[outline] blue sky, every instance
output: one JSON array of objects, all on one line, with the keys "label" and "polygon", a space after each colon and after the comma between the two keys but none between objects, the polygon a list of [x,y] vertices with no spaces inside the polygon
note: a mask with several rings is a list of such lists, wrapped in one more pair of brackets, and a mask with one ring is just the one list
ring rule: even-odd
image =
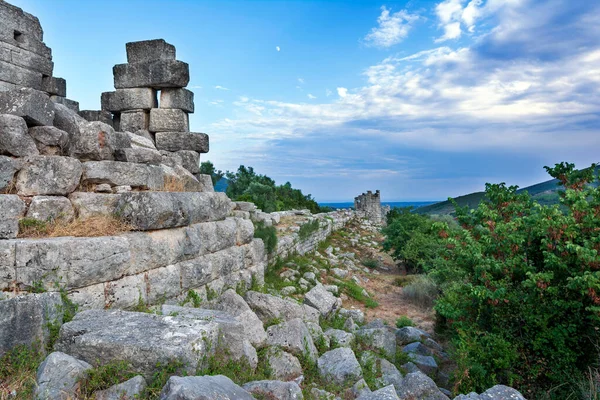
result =
[{"label": "blue sky", "polygon": [[282,183],[288,181],[321,201],[348,201],[363,191],[381,189],[383,201],[439,200],[483,189],[485,182],[505,182],[523,187],[549,178],[542,167],[566,160],[583,168],[600,159],[600,1],[565,0],[321,1],[223,1],[11,0],[14,4],[39,17],[45,32],[45,43],[53,49],[56,76],[67,78],[68,97],[79,101],[82,109],[99,109],[101,92],[113,89],[112,65],[126,61],[125,42],[161,37],[176,46],[178,59],[190,63],[190,88],[195,94],[196,112],[191,118],[191,131],[210,133],[211,151],[202,160],[212,160],[218,168],[232,170],[244,163]]}]

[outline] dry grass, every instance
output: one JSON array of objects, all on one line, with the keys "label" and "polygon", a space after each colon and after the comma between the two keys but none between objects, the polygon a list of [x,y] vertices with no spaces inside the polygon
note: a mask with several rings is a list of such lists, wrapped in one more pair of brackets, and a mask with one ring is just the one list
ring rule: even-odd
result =
[{"label": "dry grass", "polygon": [[183,180],[177,177],[169,175],[170,176],[165,176],[164,183],[162,190],[162,191],[169,192],[184,192],[186,191],[185,186],[185,184]]},{"label": "dry grass", "polygon": [[124,232],[131,231],[132,227],[115,216],[110,215],[96,216],[85,219],[76,219],[69,223],[59,220],[51,222],[45,222],[29,219],[23,219],[20,221],[19,234],[20,239],[21,238],[65,237],[63,236],[86,237],[113,236]]},{"label": "dry grass", "polygon": [[434,281],[426,275],[418,275],[408,284],[402,288],[402,294],[403,298],[420,307],[427,309],[431,308],[433,306],[438,294],[438,289]]},{"label": "dry grass", "polygon": [[7,186],[4,190],[0,191],[0,194],[17,194],[16,181],[13,179]]}]

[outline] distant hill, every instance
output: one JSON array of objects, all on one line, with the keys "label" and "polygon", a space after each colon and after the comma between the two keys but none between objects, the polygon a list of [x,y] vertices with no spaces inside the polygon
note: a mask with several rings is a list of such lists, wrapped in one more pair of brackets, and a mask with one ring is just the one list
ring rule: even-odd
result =
[{"label": "distant hill", "polygon": [[[559,200],[559,196],[558,191],[564,189],[557,179],[552,179],[547,181],[532,185],[518,190],[519,193],[528,192],[534,200],[543,205],[547,205],[558,204]],[[430,205],[421,207],[415,210],[416,213],[429,215],[436,214],[452,214],[456,210],[450,201],[444,201]],[[474,209],[485,197],[485,192],[476,192],[454,198],[458,205],[462,207],[467,206]],[[596,176],[600,171],[600,167],[596,167]],[[592,185],[597,186],[596,182]]]},{"label": "distant hill", "polygon": [[225,178],[221,178],[215,185],[215,188],[214,188],[216,192],[226,192],[229,181]]}]

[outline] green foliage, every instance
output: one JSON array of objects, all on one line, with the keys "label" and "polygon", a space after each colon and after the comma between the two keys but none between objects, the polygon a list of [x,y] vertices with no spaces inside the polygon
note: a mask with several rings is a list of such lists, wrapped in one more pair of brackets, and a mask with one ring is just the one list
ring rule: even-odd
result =
[{"label": "green foliage", "polygon": [[211,301],[217,298],[218,296],[218,294],[216,290],[212,289],[208,286],[206,286],[206,296],[208,301]]},{"label": "green foliage", "polygon": [[360,286],[352,281],[341,281],[338,285],[341,290],[349,296],[362,303],[368,308],[374,308],[380,305],[379,303],[363,293],[365,289]]},{"label": "green foliage", "polygon": [[303,224],[300,228],[298,232],[298,234],[300,241],[303,241],[307,239],[320,228],[320,223],[318,219],[314,219],[313,221]]},{"label": "green foliage", "polygon": [[112,386],[126,381],[137,375],[129,364],[124,361],[113,361],[105,365],[96,367],[90,370],[88,370],[84,377],[79,381],[80,387],[80,392],[83,398],[91,398],[94,392],[107,389]]},{"label": "green foliage", "polygon": [[272,226],[265,226],[263,221],[259,222],[254,222],[254,237],[262,239],[265,246],[265,249],[269,255],[276,249],[277,243],[277,239],[276,228]]},{"label": "green foliage", "polygon": [[254,371],[246,359],[236,360],[231,360],[226,351],[218,348],[214,355],[209,356],[202,362],[203,366],[197,371],[197,375],[223,375],[228,377],[237,384],[241,385],[250,381],[265,380],[271,379],[272,371],[267,359],[266,354],[269,348],[262,348],[257,351],[259,362]]},{"label": "green foliage", "polygon": [[0,357],[0,398],[4,398],[5,394],[9,399],[9,393],[13,391],[17,394],[15,397],[10,396],[11,399],[22,400],[28,400],[34,398],[33,394],[36,386],[36,372],[39,365],[44,359],[45,353],[38,342],[31,346],[18,345]]},{"label": "green foliage", "polygon": [[379,265],[379,261],[375,259],[368,258],[361,260],[362,265],[363,265],[368,268],[372,269],[376,269]]},{"label": "green foliage", "polygon": [[460,392],[474,390],[480,392],[499,382],[518,387],[527,398],[567,398],[569,387],[564,384],[576,376],[583,376],[598,358],[593,345],[599,340],[597,328],[600,324],[600,190],[592,183],[594,167],[576,172],[573,164],[562,163],[547,169],[550,175],[558,179],[565,189],[560,194],[561,206],[543,206],[533,201],[527,192],[518,192],[516,187],[503,184],[486,184],[486,199],[474,210],[457,207],[456,216],[464,229],[452,230],[444,223],[435,223],[431,236],[442,239],[441,256],[431,274],[443,292],[434,306],[442,322],[448,329],[455,347],[455,356],[458,367],[455,379]]},{"label": "green foliage", "polygon": [[138,303],[132,309],[132,311],[139,312],[148,313],[152,313],[152,311],[148,306],[140,293],[138,297]]},{"label": "green foliage", "polygon": [[414,326],[414,322],[408,317],[406,316],[402,316],[396,319],[396,327],[399,328]]},{"label": "green foliage", "polygon": [[179,376],[185,376],[186,374],[183,363],[179,361],[170,361],[165,365],[158,363],[156,366],[156,370],[149,381],[147,386],[141,397],[143,399],[153,400],[158,399],[163,388],[166,384],[169,378],[174,375]]},{"label": "green foliage", "polygon": [[189,290],[185,299],[182,303],[181,305],[184,306],[189,303],[195,308],[200,308],[200,307],[202,303],[202,299],[198,293],[192,290]]},{"label": "green foliage", "polygon": [[59,291],[61,297],[62,303],[63,323],[71,322],[77,313],[78,309],[78,305],[76,304],[69,298],[65,289],[61,288]]},{"label": "green foliage", "polygon": [[213,186],[226,174],[221,171],[222,170],[216,170],[212,162],[210,161],[205,161],[200,163],[200,172],[201,174],[210,175],[211,177],[212,182]]}]

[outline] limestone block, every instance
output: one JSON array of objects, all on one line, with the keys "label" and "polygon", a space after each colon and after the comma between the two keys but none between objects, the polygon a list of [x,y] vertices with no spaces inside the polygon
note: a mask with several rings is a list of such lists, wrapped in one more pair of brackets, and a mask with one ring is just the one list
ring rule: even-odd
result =
[{"label": "limestone block", "polygon": [[37,385],[35,389],[35,400],[60,400],[77,396],[81,378],[85,376],[86,371],[92,368],[92,365],[61,352],[52,352],[37,369]]},{"label": "limestone block", "polygon": [[50,99],[52,102],[65,105],[68,108],[77,113],[79,112],[79,102],[72,100],[62,96],[52,95],[51,94]]},{"label": "limestone block", "polygon": [[185,226],[196,223],[224,219],[229,213],[229,200],[224,193],[176,192],[133,192],[122,194],[117,207],[120,211],[122,218],[136,229],[141,230],[147,230],[171,228],[181,226]]},{"label": "limestone block", "polygon": [[172,109],[154,108],[150,110],[150,117],[149,132],[189,132],[189,127],[188,114],[179,109]]},{"label": "limestone block", "polygon": [[[66,80],[62,78],[58,78],[50,76],[42,76],[42,91],[46,92],[51,95],[61,96],[62,97],[66,97]],[[51,70],[50,73],[51,76]]]},{"label": "limestone block", "polygon": [[104,307],[88,307],[88,309],[93,308],[107,308],[126,309],[136,307],[139,303],[148,304],[147,290],[147,284],[144,273],[139,275],[126,276],[120,279],[104,283],[100,291],[104,303]]},{"label": "limestone block", "polygon": [[[111,305],[105,301],[105,295],[108,296],[104,283],[101,283],[81,288],[69,290],[67,296],[72,302],[78,305],[78,310],[81,311],[91,309],[102,309],[107,308]],[[138,297],[134,304],[137,304]]]},{"label": "limestone block", "polygon": [[283,382],[275,380],[263,380],[259,381],[254,381],[246,383],[241,387],[245,390],[260,398],[287,400],[303,399],[302,391],[296,382]]},{"label": "limestone block", "polygon": [[301,305],[291,300],[284,299],[271,295],[252,291],[248,291],[245,297],[246,301],[250,307],[265,324],[275,319],[280,319],[285,321],[298,318],[308,321],[318,323],[319,321],[319,312],[315,309],[306,305]]},{"label": "limestone block", "polygon": [[104,92],[101,96],[101,106],[102,110],[113,112],[113,113],[131,110],[148,110],[157,107],[157,97],[156,90],[149,88],[132,88],[130,89],[118,89],[112,92]]},{"label": "limestone block", "polygon": [[256,205],[250,202],[243,202],[239,201],[235,203],[236,205],[236,209],[243,211],[251,212],[256,210]]},{"label": "limestone block", "polygon": [[155,61],[145,61],[132,64],[120,64],[113,67],[114,83],[115,89],[149,87],[159,89],[164,88],[179,87],[185,87],[189,82],[189,66],[187,63],[175,60],[159,60]]},{"label": "limestone block", "polygon": [[20,67],[26,68],[29,70],[41,73],[46,76],[52,75],[53,67],[53,63],[51,59],[37,54],[26,49],[21,48],[13,44],[0,41],[0,59]]},{"label": "limestone block", "polygon": [[[305,296],[304,300],[305,304],[315,308],[320,312],[323,317],[327,317],[328,316],[341,306],[341,301],[326,290],[323,286],[319,284],[312,288]],[[393,333],[391,338],[394,339]]]},{"label": "limestone block", "polygon": [[394,357],[396,353],[396,335],[388,327],[376,328],[369,328],[366,326],[355,332],[357,338],[361,338],[364,342],[369,344],[371,348],[380,350],[389,356]]},{"label": "limestone block", "polygon": [[111,400],[134,399],[141,398],[147,386],[146,381],[142,376],[139,375],[122,383],[113,386],[105,390],[98,391],[94,393],[95,400]]},{"label": "limestone block", "polygon": [[32,137],[28,134],[26,122],[19,116],[7,114],[0,114],[0,154],[10,155],[19,157],[23,157],[31,155],[38,155],[39,152]]},{"label": "limestone block", "polygon": [[3,23],[0,27],[0,41],[11,44],[20,48],[31,51],[39,55],[49,59],[52,58],[51,49],[38,39],[31,35],[17,30],[21,34],[15,35],[15,29]]},{"label": "limestone block", "polygon": [[219,328],[218,322],[170,316],[163,316],[144,313],[120,311],[88,310],[77,314],[72,321],[63,325],[55,348],[96,365],[103,365],[113,361],[120,360],[128,362],[134,371],[149,379],[158,370],[160,365],[166,365],[170,362],[180,362],[187,373],[194,373],[200,361],[209,354],[210,349],[215,349]]},{"label": "limestone block", "polygon": [[0,20],[4,26],[13,29],[14,35],[15,37],[19,34],[26,34],[30,35],[39,41],[43,41],[43,32],[39,20],[31,14],[25,12],[21,9],[6,2],[0,2]]},{"label": "limestone block", "polygon": [[4,82],[0,80],[0,91],[7,91],[14,90],[19,88],[19,86],[11,83],[5,82]]},{"label": "limestone block", "polygon": [[317,360],[318,356],[318,352],[314,344],[309,331],[302,319],[296,318],[279,324],[270,326],[267,330],[267,344],[271,346],[279,346],[282,350],[287,351],[297,356],[301,356],[306,357],[313,362]]},{"label": "limestone block", "polygon": [[156,150],[151,149],[147,148],[128,148],[124,149],[120,149],[115,151],[115,159],[118,161],[133,163],[159,165],[162,160],[162,155]]},{"label": "limestone block", "polygon": [[68,222],[72,221],[74,218],[74,210],[72,204],[66,197],[58,196],[34,196],[27,212],[26,217],[42,221],[51,221],[60,220]]},{"label": "limestone block", "polygon": [[85,192],[75,192],[69,195],[69,199],[76,213],[80,219],[87,219],[91,217],[106,215],[114,215],[117,211],[117,205],[120,195],[116,194],[95,193]]},{"label": "limestone block", "polygon": [[240,218],[231,218],[236,222],[237,228],[236,245],[241,245],[250,243],[253,241],[254,231],[254,227],[253,223],[249,220]]},{"label": "limestone block", "polygon": [[218,252],[205,255],[192,260],[182,262],[178,264],[181,272],[181,281],[182,289],[185,291],[203,286],[219,278],[234,272],[238,271],[244,267],[244,259],[243,250],[239,247],[232,247]]},{"label": "limestone block", "polygon": [[191,173],[195,175],[200,173],[200,154],[195,151],[189,150],[182,150],[175,152],[170,152],[162,149],[161,153],[163,156],[163,163],[164,163],[170,166],[175,165],[180,165],[187,169]]},{"label": "limestone block", "polygon": [[27,88],[20,89],[6,92],[0,92],[0,114],[12,114],[24,118],[28,125],[32,126],[41,125],[52,125],[54,118],[54,107],[47,94],[38,90]]},{"label": "limestone block", "polygon": [[402,381],[402,385],[400,387],[396,387],[396,391],[400,399],[418,398],[434,400],[448,400],[448,397],[441,393],[439,389],[433,380],[421,372],[414,372],[405,375]]},{"label": "limestone block", "polygon": [[178,296],[182,293],[180,275],[180,269],[179,265],[169,265],[164,267],[150,270],[146,273],[146,301],[150,304],[155,304],[160,302],[164,302],[165,299],[174,298]]},{"label": "limestone block", "polygon": [[29,134],[34,140],[39,153],[43,155],[62,155],[66,154],[69,140],[69,133],[52,126],[37,126],[35,127],[29,128]]},{"label": "limestone block", "polygon": [[78,160],[70,157],[50,156],[36,156],[27,159],[22,168],[17,174],[16,187],[19,195],[24,196],[47,195],[66,195],[72,192],[78,187],[82,173],[82,165]]},{"label": "limestone block", "polygon": [[[178,191],[193,192],[214,192],[214,190],[210,190],[210,187],[207,188],[203,182],[199,182],[194,175],[193,175],[186,169],[178,165],[171,167],[164,165],[160,165],[165,177],[165,190],[174,192]],[[172,187],[173,184],[176,187]]]},{"label": "limestone block", "polygon": [[209,138],[207,134],[203,133],[181,132],[158,132],[155,134],[156,142],[156,146],[158,150],[163,150],[175,152],[182,150],[192,150],[201,153],[208,153],[209,149]]},{"label": "limestone block", "polygon": [[49,324],[55,324],[60,325],[62,322],[62,301],[59,293],[42,293],[40,294],[31,294],[18,296],[8,300],[0,301],[0,314],[2,317],[2,324],[0,324],[0,357],[5,353],[9,351],[17,345],[31,346],[37,341],[43,346],[50,340]]},{"label": "limestone block", "polygon": [[86,120],[90,122],[98,121],[106,124],[115,128],[112,115],[109,111],[95,110],[79,110],[79,115]]},{"label": "limestone block", "polygon": [[12,289],[16,280],[16,269],[14,264],[16,243],[10,240],[0,240],[0,290],[4,291],[8,289]]},{"label": "limestone block", "polygon": [[156,39],[154,40],[149,40],[126,43],[127,59],[128,63],[135,63],[159,60],[175,60],[176,56],[176,50],[174,46],[164,41],[164,39]]},{"label": "limestone block", "polygon": [[287,381],[295,379],[302,375],[302,368],[298,359],[291,354],[276,348],[269,348],[266,355],[270,367],[272,372],[272,378],[283,381]]},{"label": "limestone block", "polygon": [[225,376],[221,375],[211,376],[198,376],[182,377],[172,376],[167,382],[160,395],[160,399],[165,400],[179,400],[183,399],[206,400],[211,400],[215,399],[224,400],[253,400],[253,396]]},{"label": "limestone block", "polygon": [[71,137],[69,152],[71,156],[84,161],[91,160],[114,160],[114,151],[117,147],[117,137],[113,128],[110,126],[101,122],[86,122],[79,125],[79,134]]},{"label": "limestone block", "polygon": [[122,237],[95,237],[89,238],[61,237],[57,238],[31,239],[19,240],[16,245],[15,254],[15,263],[19,285],[31,286],[35,283],[41,284],[46,290],[55,290],[57,282],[68,290],[87,286],[116,279],[122,276],[127,269],[130,254],[127,240]]},{"label": "limestone block", "polygon": [[161,90],[160,101],[160,108],[175,109],[180,109],[187,113],[194,113],[194,93],[191,91],[186,89],[172,88],[166,88]]},{"label": "limestone block", "polygon": [[[136,133],[126,132],[129,137],[131,144],[132,148],[145,148],[149,149],[156,150],[154,142],[148,131],[137,130]],[[149,134],[147,136],[142,134],[143,131]]]},{"label": "limestone block", "polygon": [[54,110],[55,114],[53,124],[57,128],[67,132],[69,134],[70,140],[74,140],[80,135],[80,131],[81,127],[87,125],[87,121],[85,119],[78,115],[78,113],[70,109],[62,104],[54,103]]},{"label": "limestone block", "polygon": [[362,370],[354,353],[350,348],[342,347],[324,353],[319,359],[317,363],[319,374],[322,378],[328,381],[332,381],[340,385],[347,383],[354,383],[362,377]]},{"label": "limestone block", "polygon": [[121,113],[120,117],[119,128],[117,128],[121,131],[133,132],[141,130],[148,130],[149,128],[150,115],[147,111],[141,110],[134,111],[129,111]]},{"label": "limestone block", "polygon": [[22,164],[22,160],[18,159],[14,159],[9,157],[4,156],[0,156],[0,193],[5,192],[12,184],[15,173],[21,168]]},{"label": "limestone block", "polygon": [[8,62],[0,60],[0,81],[1,81],[22,87],[26,87],[39,90],[42,90],[42,74],[22,67],[20,67]]},{"label": "limestone block", "polygon": [[133,187],[152,190],[161,190],[164,185],[164,178],[162,169],[158,166],[147,165],[127,162],[105,161],[90,161],[83,163],[83,177],[82,182],[87,183],[100,184],[107,183],[113,186],[120,186],[127,185]]}]

